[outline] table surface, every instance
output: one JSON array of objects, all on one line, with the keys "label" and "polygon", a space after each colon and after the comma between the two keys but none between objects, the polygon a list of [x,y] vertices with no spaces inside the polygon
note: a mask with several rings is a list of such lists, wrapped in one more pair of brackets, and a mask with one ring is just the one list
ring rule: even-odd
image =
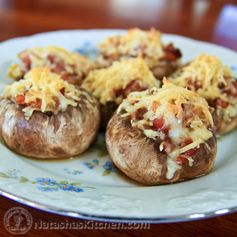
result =
[{"label": "table surface", "polygon": [[[50,31],[62,29],[81,29],[104,28],[131,28],[136,26],[141,28],[148,29],[152,26],[164,32],[169,33],[184,35],[195,39],[207,41],[237,50],[237,5],[236,0],[231,1],[219,0],[221,1],[189,0],[173,0],[169,1],[161,0],[158,1],[150,0],[145,1],[141,0],[132,1],[118,0],[65,0],[0,0],[0,41],[19,36],[23,36],[46,31]],[[30,236],[61,236],[88,236],[92,235],[99,236],[138,236],[146,234],[150,236],[190,236],[193,232],[197,236],[217,236],[232,236],[237,235],[237,213],[204,220],[184,223],[164,224],[151,225],[149,230],[103,230],[38,230],[32,229],[26,234]],[[54,215],[21,205],[4,197],[0,197],[0,236],[10,236],[3,224],[3,217],[5,213],[10,207],[21,206],[28,210],[32,214],[34,222],[41,221],[77,222],[86,223],[86,221]]]}]

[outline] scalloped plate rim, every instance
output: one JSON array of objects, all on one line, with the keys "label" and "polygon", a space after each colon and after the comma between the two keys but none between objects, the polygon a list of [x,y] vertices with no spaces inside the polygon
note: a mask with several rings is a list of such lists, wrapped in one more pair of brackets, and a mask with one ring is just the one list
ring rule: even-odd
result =
[{"label": "scalloped plate rim", "polygon": [[40,203],[5,191],[0,188],[0,195],[1,195],[12,200],[20,203],[32,208],[35,208],[41,211],[45,211],[49,213],[56,214],[63,216],[73,217],[78,219],[98,221],[106,222],[129,223],[149,223],[153,224],[164,223],[174,223],[191,221],[211,218],[221,216],[232,213],[237,212],[237,206],[229,208],[219,209],[213,211],[197,213],[194,213],[186,215],[181,215],[171,216],[156,218],[131,218],[111,216],[92,215],[86,214],[82,212],[77,212],[68,210],[58,209],[50,205],[45,205]]}]

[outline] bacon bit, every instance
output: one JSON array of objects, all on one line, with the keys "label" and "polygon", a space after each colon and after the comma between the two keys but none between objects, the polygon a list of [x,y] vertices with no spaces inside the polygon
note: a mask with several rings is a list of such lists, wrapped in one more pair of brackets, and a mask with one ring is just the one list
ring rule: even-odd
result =
[{"label": "bacon bit", "polygon": [[165,122],[163,118],[157,118],[153,120],[153,125],[154,129],[159,130],[163,128]]},{"label": "bacon bit", "polygon": [[184,147],[192,143],[194,141],[190,138],[188,138],[184,139],[181,143],[181,147]]},{"label": "bacon bit", "polygon": [[165,126],[164,122],[165,124],[165,122],[163,118],[156,118],[158,119],[154,119],[153,122],[153,128],[156,130],[158,130],[162,132],[166,135],[168,134],[170,128],[169,126]]},{"label": "bacon bit", "polygon": [[147,89],[147,86],[143,85],[140,84],[142,83],[138,80],[134,80],[130,82],[129,82],[125,88],[124,87],[123,94],[126,96],[130,93],[134,91],[142,91]]},{"label": "bacon bit", "polygon": [[79,84],[77,85],[81,84],[81,80],[78,79],[78,77],[74,77],[73,75],[66,72],[62,72],[60,75],[62,79],[72,84]]},{"label": "bacon bit", "polygon": [[16,103],[19,105],[25,105],[25,96],[23,95],[17,95],[15,98]]},{"label": "bacon bit", "polygon": [[147,109],[145,108],[141,108],[137,110],[135,115],[136,117],[136,119],[140,120],[138,119],[143,119],[143,115],[147,112]]},{"label": "bacon bit", "polygon": [[232,83],[236,90],[237,88],[237,79],[234,79],[234,81]]},{"label": "bacon bit", "polygon": [[55,61],[55,55],[48,55],[47,58],[47,59],[52,65]]},{"label": "bacon bit", "polygon": [[172,43],[171,43],[167,45],[164,49],[166,55],[165,58],[170,61],[174,61],[181,57],[182,55],[180,50],[174,47]]},{"label": "bacon bit", "polygon": [[115,96],[118,97],[122,95],[123,95],[124,90],[121,88],[119,89],[114,89]]},{"label": "bacon bit", "polygon": [[170,129],[170,127],[168,126],[166,126],[162,128],[161,131],[166,135],[167,135]]},{"label": "bacon bit", "polygon": [[[198,149],[196,146],[195,148],[193,148],[185,152],[184,155],[191,157],[197,153]],[[186,138],[185,140],[181,142],[181,148],[186,146],[192,143],[194,141],[190,138]]]},{"label": "bacon bit", "polygon": [[62,61],[60,62],[55,63],[55,67],[53,68],[52,69],[53,72],[59,74],[63,72],[64,70],[65,72],[65,67],[63,62]]},{"label": "bacon bit", "polygon": [[231,95],[232,93],[232,92],[231,88],[225,88],[221,91],[228,95]]},{"label": "bacon bit", "polygon": [[188,159],[184,156],[181,155],[177,157],[176,160],[177,164],[182,165],[187,165],[188,163]]},{"label": "bacon bit", "polygon": [[35,108],[40,109],[42,104],[42,103],[41,99],[37,98],[36,97],[36,101],[30,103],[31,106]]},{"label": "bacon bit", "polygon": [[221,99],[217,99],[216,101],[216,105],[223,108],[227,108],[229,104],[229,103]]},{"label": "bacon bit", "polygon": [[154,113],[157,109],[159,105],[159,102],[155,101],[153,101],[151,108]]},{"label": "bacon bit", "polygon": [[21,61],[22,60],[24,64],[26,69],[29,70],[31,69],[31,60],[29,56],[30,55],[25,55],[21,57]]},{"label": "bacon bit", "polygon": [[196,154],[198,150],[198,148],[196,147],[194,148],[193,148],[185,152],[184,154],[190,157],[194,156]]},{"label": "bacon bit", "polygon": [[232,83],[232,89],[233,87],[232,94],[231,95],[236,98],[237,96],[237,82],[235,78],[234,81]]},{"label": "bacon bit", "polygon": [[231,82],[230,86],[227,88],[223,88],[225,89],[221,90],[229,96],[236,98],[237,96],[237,81],[233,80],[235,81]]},{"label": "bacon bit", "polygon": [[60,89],[61,94],[64,95],[65,93],[65,88],[61,88],[63,89]]},{"label": "bacon bit", "polygon": [[148,87],[144,85],[141,85],[141,82],[138,80],[134,80],[130,82],[129,82],[123,90],[123,88],[115,89],[114,92],[116,97],[121,95],[125,97],[127,97],[129,93],[133,92],[134,91],[142,91],[148,89]]}]

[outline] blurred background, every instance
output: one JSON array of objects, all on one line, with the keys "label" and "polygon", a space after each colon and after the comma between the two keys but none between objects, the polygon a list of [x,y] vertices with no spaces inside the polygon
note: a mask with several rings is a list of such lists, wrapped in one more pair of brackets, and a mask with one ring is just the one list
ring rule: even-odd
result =
[{"label": "blurred background", "polygon": [[18,36],[28,35],[40,32],[57,30],[62,29],[81,29],[104,28],[129,28],[137,26],[144,29],[148,29],[153,26],[162,31],[168,33],[178,34],[223,45],[233,49],[237,50],[237,0],[228,1],[224,0],[0,0],[0,41],[10,38]]}]

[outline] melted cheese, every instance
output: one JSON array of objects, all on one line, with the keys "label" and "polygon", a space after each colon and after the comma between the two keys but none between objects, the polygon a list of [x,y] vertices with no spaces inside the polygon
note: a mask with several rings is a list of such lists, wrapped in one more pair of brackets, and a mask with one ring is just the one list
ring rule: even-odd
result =
[{"label": "melted cheese", "polygon": [[168,179],[172,179],[174,175],[177,170],[181,169],[181,166],[178,164],[177,163],[175,159],[178,155],[176,149],[175,151],[170,154],[169,153],[169,158],[167,160],[167,169],[166,178]]},{"label": "melted cheese", "polygon": [[[25,75],[24,80],[19,81],[12,84],[6,87],[3,93],[3,97],[8,98],[14,101],[18,95],[24,95],[26,107],[23,110],[25,113],[26,118],[29,118],[32,114],[34,110],[39,110],[43,112],[47,112],[50,111],[56,113],[60,111],[65,111],[69,105],[76,107],[80,99],[81,93],[76,88],[76,87],[61,79],[59,75],[51,72],[49,68],[45,67],[46,68],[35,68],[30,71]],[[30,105],[38,99],[42,100],[41,101],[41,108],[35,108]],[[63,88],[64,93],[60,92]],[[57,106],[57,102],[59,103]]]},{"label": "melted cheese", "polygon": [[83,82],[82,87],[93,94],[97,98],[98,98],[101,104],[105,104],[110,101],[112,101],[118,104],[122,102],[123,96],[116,96],[116,90],[125,89],[129,82],[134,80],[138,80],[143,85],[149,87],[157,86],[158,88],[160,85],[160,81],[156,80],[152,73],[142,58],[132,58],[116,62],[115,62],[108,68],[91,71],[87,77]]},{"label": "melted cheese", "polygon": [[[152,130],[154,118],[163,118],[165,125],[169,127],[168,136],[176,147],[172,153],[168,155],[168,162],[167,160],[168,169],[167,178],[172,178],[175,171],[181,167],[176,163],[175,159],[178,155],[198,146],[206,141],[213,136],[212,132],[207,127],[213,127],[213,121],[207,102],[197,94],[184,88],[176,86],[165,80],[162,89],[154,88],[141,92],[134,92],[128,95],[127,99],[122,102],[117,111],[123,117],[132,116],[131,125],[136,128],[141,129],[146,136],[154,140],[159,139],[164,141],[164,133],[158,130]],[[186,105],[191,105],[193,109],[198,109],[199,113],[193,113],[189,126],[185,125],[182,119],[186,112],[183,108]],[[144,108],[147,110],[141,119],[136,119],[135,115],[137,111]],[[187,138],[192,138],[192,143],[180,148],[180,143]],[[154,103],[159,104],[154,110]],[[163,146],[159,148],[163,151]],[[193,162],[189,161],[190,165]]]},{"label": "melted cheese", "polygon": [[153,28],[149,31],[144,31],[137,28],[128,30],[126,35],[115,36],[109,37],[102,42],[99,47],[100,53],[105,56],[110,58],[117,59],[125,57],[134,57],[141,56],[147,59],[146,61],[150,67],[152,63],[157,63],[157,59],[158,60],[164,56],[163,45],[161,41],[161,33]]},{"label": "melted cheese", "polygon": [[[48,56],[54,56],[56,57],[56,61],[61,62],[62,62],[64,66],[66,71],[71,74],[75,73],[81,76],[84,72],[88,70],[90,66],[90,63],[87,58],[77,53],[67,51],[66,49],[56,46],[49,46],[45,47],[37,47],[25,50],[23,52],[19,53],[19,58],[23,59],[26,55],[31,61],[31,68],[38,67],[51,66],[51,62],[48,60]],[[22,71],[24,71],[24,67],[20,65],[16,64],[13,64],[9,69],[9,76],[13,78],[17,78],[22,75]]]}]

